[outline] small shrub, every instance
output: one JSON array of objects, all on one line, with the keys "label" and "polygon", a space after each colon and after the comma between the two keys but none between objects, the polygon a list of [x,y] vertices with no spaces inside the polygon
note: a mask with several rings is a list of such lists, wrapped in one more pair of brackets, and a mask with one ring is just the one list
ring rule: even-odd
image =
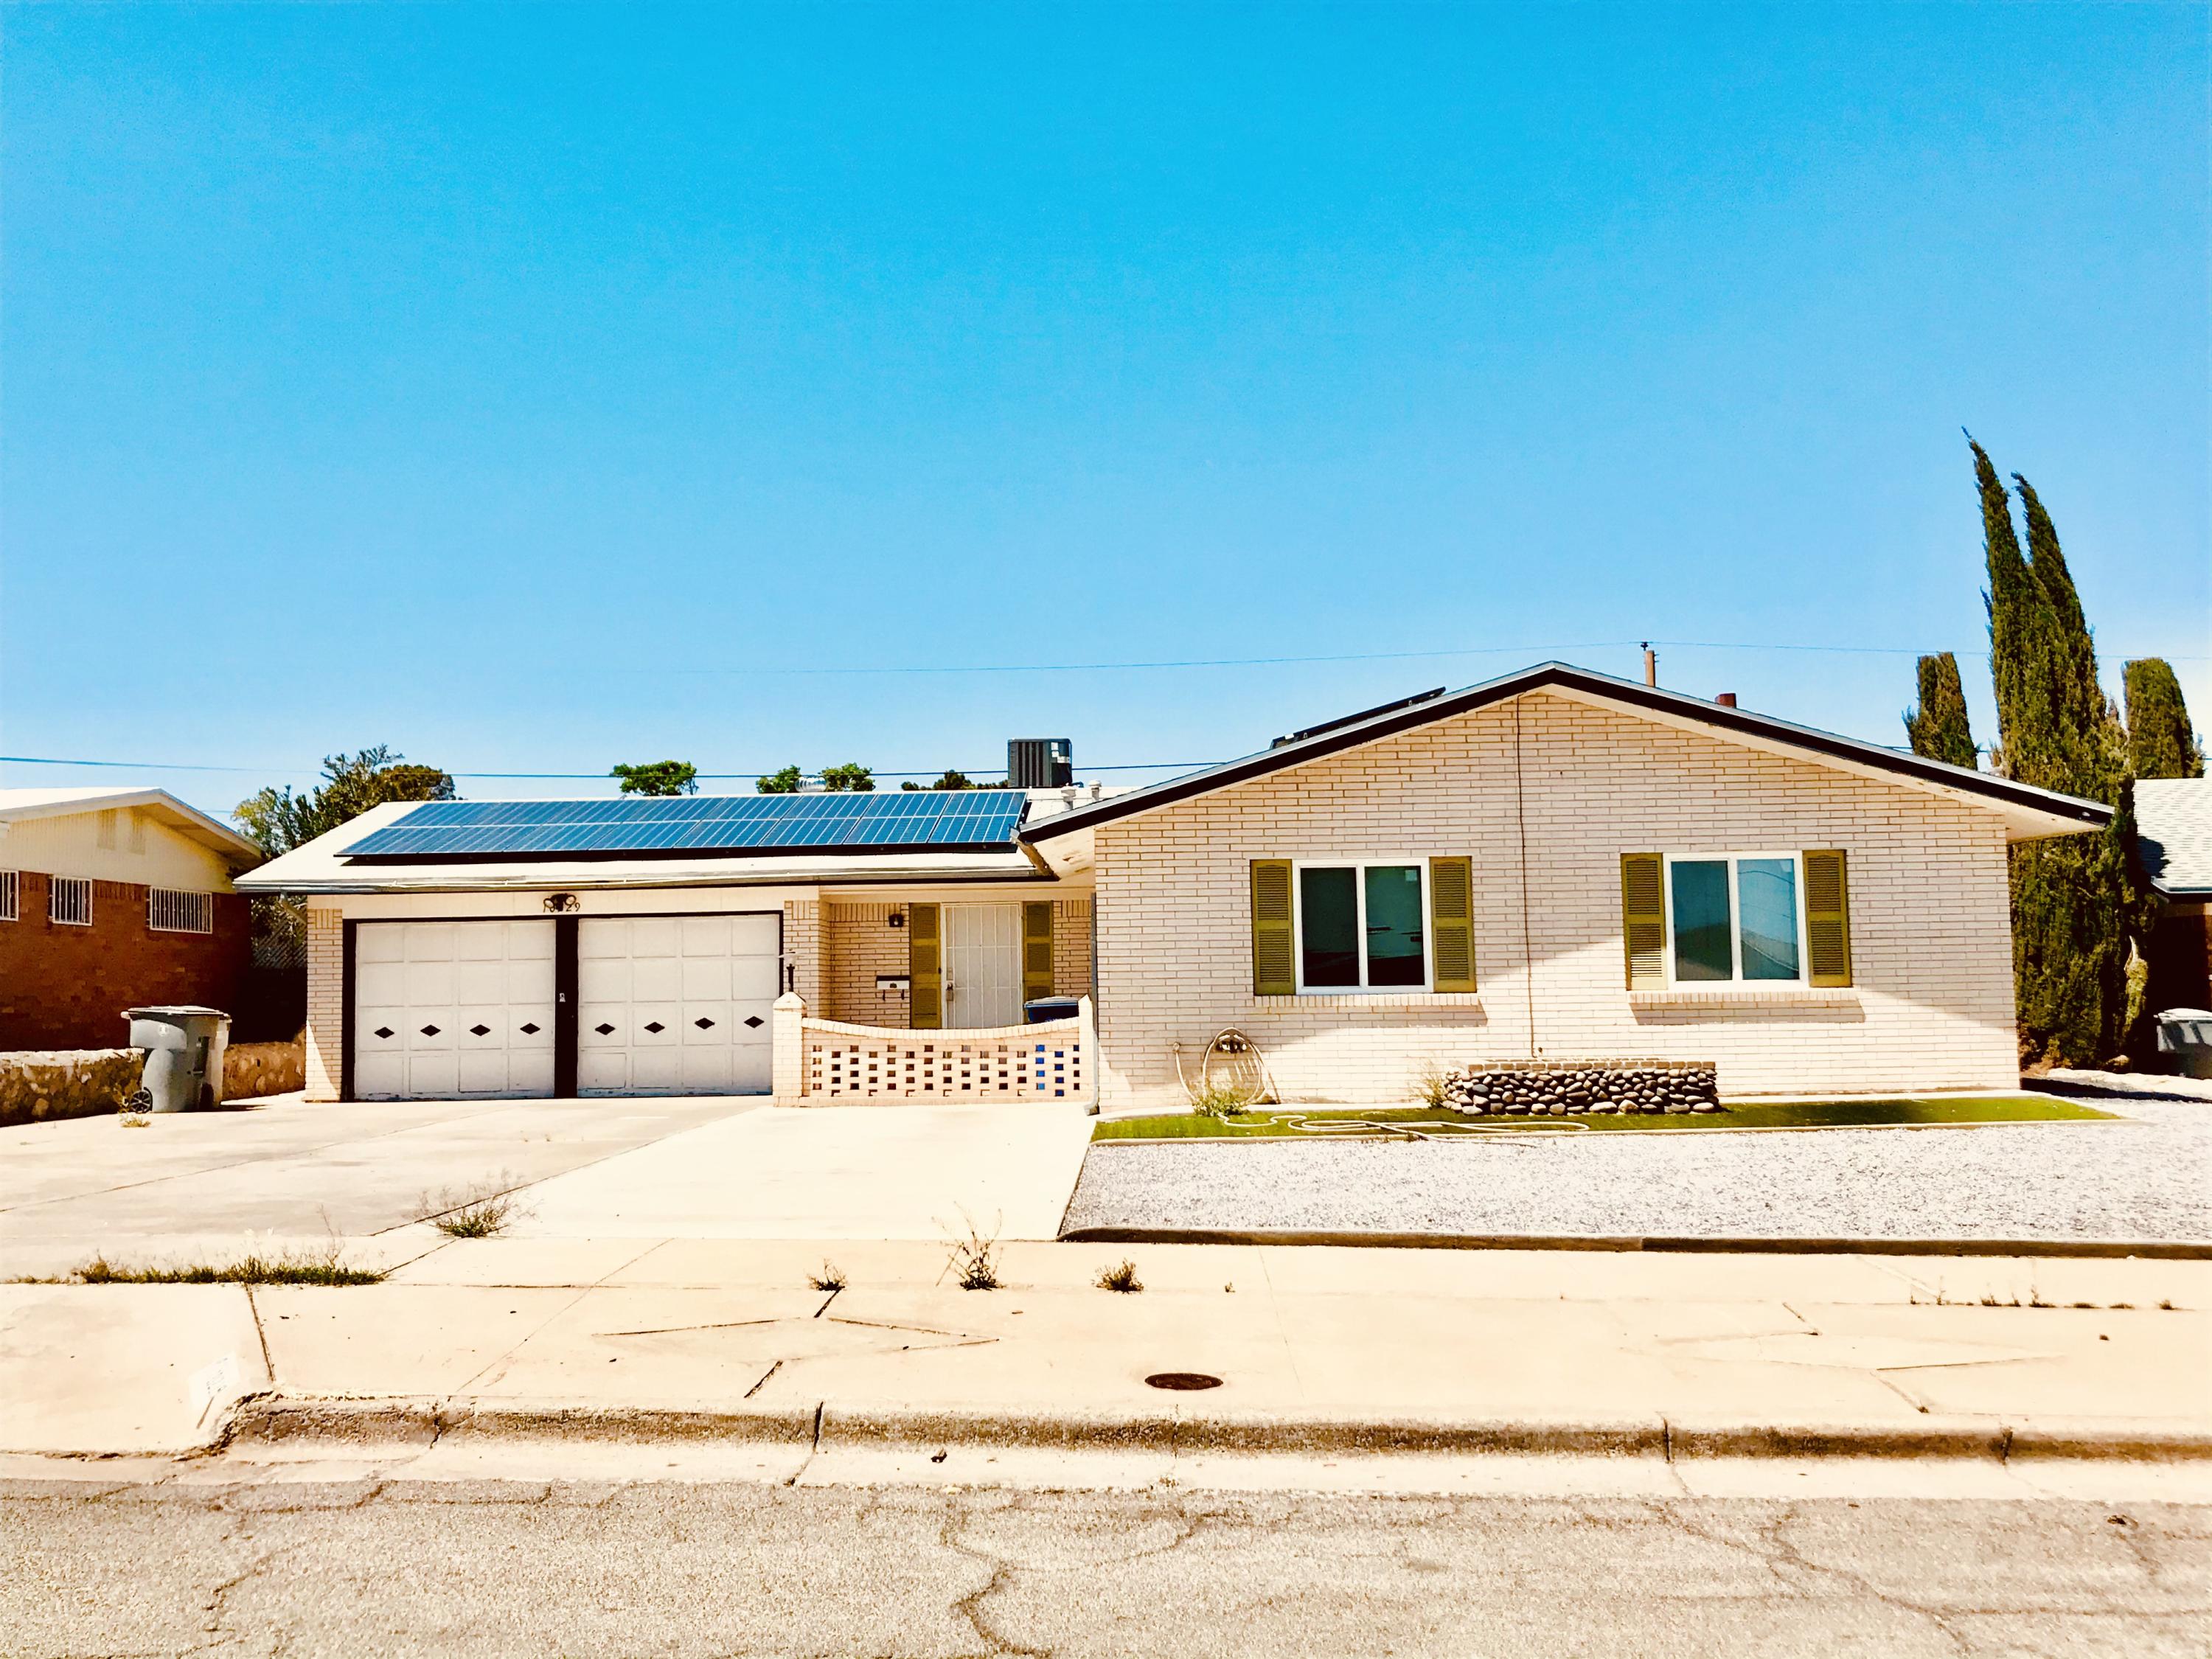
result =
[{"label": "small shrub", "polygon": [[524,1210],[513,1192],[519,1181],[504,1170],[491,1179],[465,1188],[424,1194],[418,1200],[415,1219],[428,1222],[449,1238],[474,1239],[495,1237]]},{"label": "small shrub", "polygon": [[1207,1089],[1193,1098],[1193,1108],[1197,1115],[1209,1118],[1229,1119],[1242,1115],[1248,1109],[1249,1103],[1241,1094],[1220,1089]]},{"label": "small shrub", "polygon": [[974,1291],[990,1291],[1000,1287],[995,1262],[997,1232],[985,1237],[963,1210],[962,1213],[966,1236],[951,1232],[951,1248],[947,1264],[962,1289]]},{"label": "small shrub", "polygon": [[1424,1062],[1415,1079],[1415,1096],[1423,1104],[1433,1110],[1452,1109],[1454,1103],[1449,1092],[1447,1073],[1439,1062],[1432,1059]]},{"label": "small shrub", "polygon": [[1096,1282],[1100,1288],[1120,1293],[1135,1293],[1142,1291],[1144,1287],[1132,1261],[1126,1259],[1117,1265],[1103,1269]]},{"label": "small shrub", "polygon": [[841,1268],[825,1258],[820,1272],[809,1277],[808,1283],[812,1290],[823,1292],[838,1292],[846,1288],[848,1281]]}]

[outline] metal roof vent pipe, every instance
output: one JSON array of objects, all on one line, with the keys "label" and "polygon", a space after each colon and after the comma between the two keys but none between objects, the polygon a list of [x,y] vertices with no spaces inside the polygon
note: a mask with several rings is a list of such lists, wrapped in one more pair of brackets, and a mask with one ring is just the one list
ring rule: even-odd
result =
[{"label": "metal roof vent pipe", "polygon": [[1717,695],[1715,701],[1718,706],[1733,708],[1737,707],[1737,694],[1731,692],[1723,692]]}]

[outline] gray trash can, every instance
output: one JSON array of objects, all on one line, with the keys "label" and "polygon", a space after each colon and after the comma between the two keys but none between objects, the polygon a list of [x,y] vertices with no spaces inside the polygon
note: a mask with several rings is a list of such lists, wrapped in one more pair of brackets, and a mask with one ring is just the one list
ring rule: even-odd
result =
[{"label": "gray trash can", "polygon": [[140,1091],[149,1097],[141,1109],[161,1114],[216,1106],[222,1099],[223,1061],[231,1017],[214,1008],[183,1006],[137,1007],[126,1011],[130,1046],[147,1051]]},{"label": "gray trash can", "polygon": [[2176,1007],[2156,1015],[2157,1049],[2176,1073],[2185,1077],[2212,1079],[2212,1011]]}]

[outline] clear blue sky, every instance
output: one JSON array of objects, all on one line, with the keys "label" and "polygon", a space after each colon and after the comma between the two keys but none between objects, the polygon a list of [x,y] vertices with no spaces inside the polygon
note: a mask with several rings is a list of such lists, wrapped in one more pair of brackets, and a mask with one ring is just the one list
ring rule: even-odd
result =
[{"label": "clear blue sky", "polygon": [[[990,769],[1010,734],[1071,735],[1081,765],[1215,759],[1346,710],[1552,655],[1632,674],[1641,637],[1760,647],[1662,647],[1662,683],[1888,743],[1911,694],[1911,656],[1775,650],[1783,644],[1983,650],[1979,530],[1961,423],[2034,483],[2056,516],[2117,689],[2123,655],[2176,656],[2200,725],[2212,724],[2207,397],[2207,9],[2197,6],[17,6],[4,9],[2,751],[249,768],[143,775],[218,810],[267,781],[305,781],[325,752],[379,742],[461,772],[583,772],[669,755],[729,773],[838,762]],[[1419,652],[1485,654],[1152,671],[821,672]],[[596,793],[593,783],[468,781],[465,793]],[[5,764],[9,785],[141,776]],[[1963,659],[1990,738],[1984,661]]]}]

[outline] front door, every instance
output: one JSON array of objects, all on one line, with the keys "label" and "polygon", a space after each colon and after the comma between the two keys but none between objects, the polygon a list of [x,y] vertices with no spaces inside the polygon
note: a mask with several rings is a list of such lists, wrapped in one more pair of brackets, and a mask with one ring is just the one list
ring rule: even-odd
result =
[{"label": "front door", "polygon": [[943,908],[945,1027],[953,1029],[975,1029],[1016,1025],[1022,1023],[1021,908],[1017,904],[948,904]]}]

